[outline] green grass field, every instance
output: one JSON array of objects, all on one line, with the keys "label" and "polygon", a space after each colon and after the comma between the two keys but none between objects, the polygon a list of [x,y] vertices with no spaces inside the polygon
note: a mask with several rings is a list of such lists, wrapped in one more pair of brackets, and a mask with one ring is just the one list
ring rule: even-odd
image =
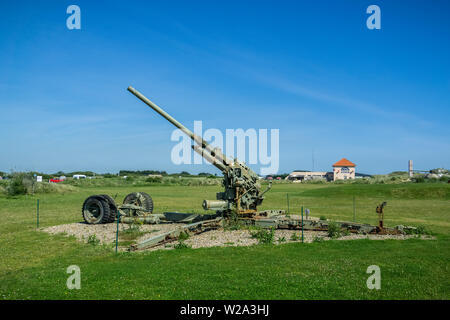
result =
[{"label": "green grass field", "polygon": [[[355,197],[356,218],[358,222],[376,223],[375,206],[384,200],[388,202],[385,215],[385,225],[423,225],[436,234],[436,240],[330,241],[306,244],[260,245],[249,247],[208,248],[114,254],[112,247],[83,244],[70,237],[49,235],[36,230],[36,198],[40,199],[40,227],[81,221],[81,205],[88,194],[107,193],[121,201],[129,192],[144,191],[153,196],[156,211],[175,210],[188,212],[201,211],[202,199],[214,199],[221,186],[154,186],[78,187],[77,191],[64,194],[43,194],[10,198],[0,195],[0,299],[450,299],[450,185],[442,183],[421,184],[275,184],[267,195],[262,209],[287,209],[286,194],[290,193],[290,213],[298,213],[301,206],[309,208],[313,216],[325,216],[332,219],[353,220],[353,197]],[[70,290],[66,288],[67,266],[76,264],[81,268],[81,290]],[[381,269],[381,290],[369,290],[366,286],[368,265],[378,265]]]}]

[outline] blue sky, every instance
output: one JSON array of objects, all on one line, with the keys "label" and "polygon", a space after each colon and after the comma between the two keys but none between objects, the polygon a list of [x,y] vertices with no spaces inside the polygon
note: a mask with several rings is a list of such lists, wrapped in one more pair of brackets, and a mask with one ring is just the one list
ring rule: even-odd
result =
[{"label": "blue sky", "polygon": [[[0,7],[0,170],[36,170],[50,172],[80,170],[115,172],[121,169],[145,169],[219,173],[213,167],[205,165],[173,165],[169,155],[176,142],[170,141],[172,126],[125,90],[131,84],[191,129],[195,120],[202,120],[204,128],[280,129],[280,172],[312,168],[312,151],[315,170],[330,170],[332,164],[344,156],[357,164],[357,173],[384,173],[407,169],[407,161],[412,158],[416,169],[450,168],[450,71],[450,26],[449,1],[258,1],[1,1]],[[366,9],[371,3],[381,7],[381,30],[368,30]],[[66,7],[76,3],[81,9],[81,30],[68,30]]]}]

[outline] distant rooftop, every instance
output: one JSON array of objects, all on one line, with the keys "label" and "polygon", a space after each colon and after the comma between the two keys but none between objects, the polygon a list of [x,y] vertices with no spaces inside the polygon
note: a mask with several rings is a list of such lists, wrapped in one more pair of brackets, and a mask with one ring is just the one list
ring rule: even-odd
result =
[{"label": "distant rooftop", "polygon": [[343,158],[337,162],[333,164],[333,167],[356,167],[356,165],[347,159],[345,158]]}]

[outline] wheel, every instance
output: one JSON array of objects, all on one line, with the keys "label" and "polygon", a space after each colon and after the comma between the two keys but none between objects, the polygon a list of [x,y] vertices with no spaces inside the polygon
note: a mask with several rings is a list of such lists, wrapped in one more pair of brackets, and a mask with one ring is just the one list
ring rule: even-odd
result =
[{"label": "wheel", "polygon": [[102,224],[106,223],[111,222],[111,213],[110,206],[107,200],[101,196],[95,195],[87,198],[84,202],[82,208],[82,215],[85,222],[89,224]]},{"label": "wheel", "polygon": [[114,199],[108,195],[104,194],[98,195],[103,198],[108,202],[110,210],[110,218],[108,222],[114,222],[117,217],[118,210],[116,205]]},{"label": "wheel", "polygon": [[143,207],[145,212],[152,213],[153,211],[153,202],[151,196],[144,192],[135,192],[127,195],[124,199],[123,204],[132,204],[138,206]]}]

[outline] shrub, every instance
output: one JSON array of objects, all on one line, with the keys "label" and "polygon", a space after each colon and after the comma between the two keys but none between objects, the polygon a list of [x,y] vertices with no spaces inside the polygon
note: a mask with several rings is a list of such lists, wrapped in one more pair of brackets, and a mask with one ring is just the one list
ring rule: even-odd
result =
[{"label": "shrub", "polygon": [[275,230],[272,227],[268,229],[261,229],[255,232],[251,233],[251,237],[257,239],[259,244],[271,244],[273,243]]},{"label": "shrub", "polygon": [[421,176],[417,177],[416,177],[412,179],[415,183],[423,183],[425,182],[425,178]]},{"label": "shrub", "polygon": [[178,237],[178,243],[175,245],[174,246],[175,249],[184,249],[191,248],[191,246],[185,243],[185,239],[186,240],[190,237],[189,234],[189,233],[183,231],[183,232],[180,233]]},{"label": "shrub", "polygon": [[187,244],[183,241],[179,241],[178,243],[174,245],[174,248],[177,249],[186,249],[191,248],[191,246]]},{"label": "shrub", "polygon": [[12,196],[29,194],[36,193],[62,193],[71,192],[77,190],[74,187],[64,183],[36,182],[34,177],[32,173],[25,173],[19,172],[17,173],[13,173],[10,179],[1,181],[0,192],[3,190],[8,196]]},{"label": "shrub", "polygon": [[419,234],[429,234],[429,233],[425,226],[421,225],[422,226],[418,226],[416,230],[416,233]]},{"label": "shrub", "polygon": [[100,242],[99,238],[98,240],[95,234],[88,236],[88,238],[87,243],[94,246],[98,245]]},{"label": "shrub", "polygon": [[189,239],[190,236],[189,235],[187,232],[181,232],[178,238],[179,241],[184,241],[188,239]]},{"label": "shrub", "polygon": [[162,177],[149,177],[145,179],[145,182],[150,183],[161,183],[162,181]]},{"label": "shrub", "polygon": [[70,185],[66,184],[58,183],[39,182],[34,184],[34,192],[37,193],[61,193],[63,194],[67,192],[72,192],[76,190],[76,188]]},{"label": "shrub", "polygon": [[328,226],[328,236],[331,238],[339,238],[341,235],[341,229],[339,224],[335,222],[330,222]]},{"label": "shrub", "polygon": [[27,194],[28,190],[27,185],[30,183],[27,183],[29,179],[26,174],[22,173],[15,173],[12,178],[9,182],[6,187],[6,192],[8,196],[22,195]]},{"label": "shrub", "polygon": [[326,217],[322,215],[321,217],[320,215],[320,220],[326,220]]},{"label": "shrub", "polygon": [[394,171],[390,173],[389,172],[388,176],[404,176],[408,175],[408,172],[404,171]]},{"label": "shrub", "polygon": [[410,235],[431,235],[432,233],[432,232],[428,230],[425,226],[421,225],[414,228],[405,228],[404,230],[405,234]]},{"label": "shrub", "polygon": [[372,182],[372,178],[368,178],[364,177],[365,178],[360,178],[352,180],[352,184],[370,184]]},{"label": "shrub", "polygon": [[246,226],[244,221],[238,218],[236,211],[232,210],[230,215],[229,218],[225,220],[224,229],[224,230],[229,231],[235,230],[239,230],[243,229]]}]

